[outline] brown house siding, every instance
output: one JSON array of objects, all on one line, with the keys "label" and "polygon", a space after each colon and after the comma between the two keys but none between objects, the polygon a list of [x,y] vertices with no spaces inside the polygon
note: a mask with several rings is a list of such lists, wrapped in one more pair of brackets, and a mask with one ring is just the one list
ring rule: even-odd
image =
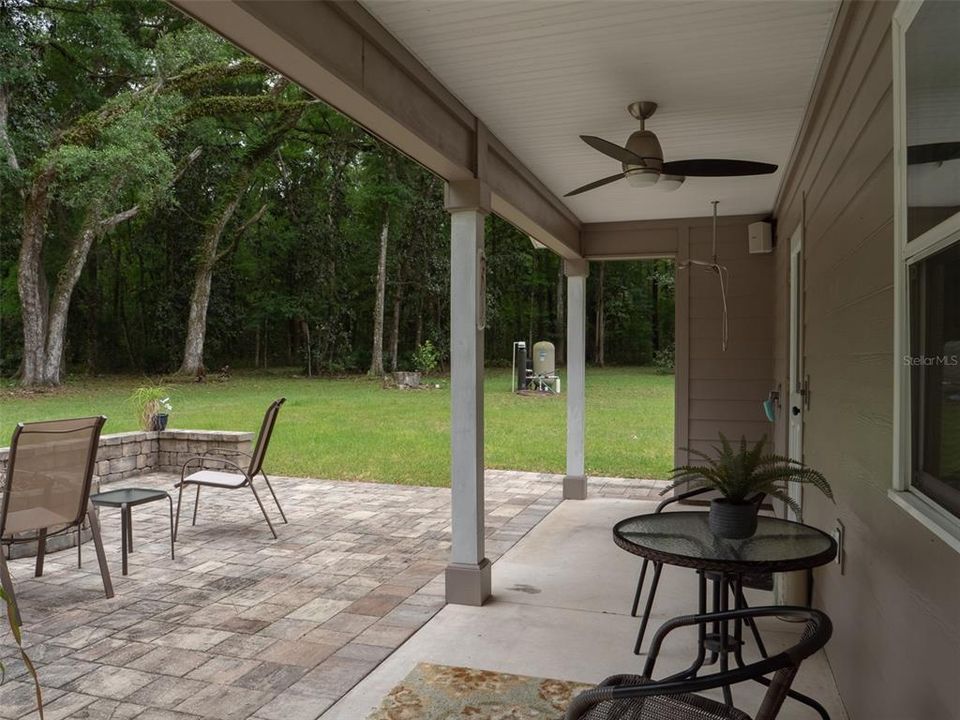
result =
[{"label": "brown house siding", "polygon": [[[772,427],[764,415],[761,405],[774,385],[772,347],[774,324],[774,255],[749,255],[748,250],[748,230],[746,222],[721,228],[718,232],[718,261],[729,269],[729,283],[727,299],[729,315],[729,342],[726,352],[721,350],[721,327],[722,307],[717,277],[702,268],[692,268],[689,311],[689,447],[704,451],[717,444],[719,431],[735,442],[742,436],[752,441],[771,435]],[[690,254],[694,259],[709,259],[711,252],[711,227],[690,228]]]},{"label": "brown house siding", "polygon": [[[811,406],[804,419],[804,461],[826,473],[838,498],[835,506],[813,493],[806,493],[806,520],[828,530],[838,517],[846,527],[844,575],[835,564],[818,571],[814,599],[834,620],[836,634],[826,650],[851,720],[957,720],[960,708],[960,556],[887,498],[892,473],[893,293],[893,125],[891,20],[894,2],[846,2],[841,9],[813,99],[776,209],[779,231],[776,265],[781,288],[776,295],[775,374],[786,387],[788,328],[789,237],[800,221],[805,198],[804,270],[805,372],[810,376]],[[776,428],[780,450],[785,450],[785,421]]]}]

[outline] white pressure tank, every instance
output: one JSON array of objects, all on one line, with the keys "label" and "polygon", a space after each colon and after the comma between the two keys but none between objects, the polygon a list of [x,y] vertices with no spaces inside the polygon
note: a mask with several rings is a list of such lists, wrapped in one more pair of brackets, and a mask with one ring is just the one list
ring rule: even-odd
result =
[{"label": "white pressure tank", "polygon": [[533,347],[533,369],[534,375],[541,376],[555,375],[555,349],[552,343],[545,341],[539,341]]}]

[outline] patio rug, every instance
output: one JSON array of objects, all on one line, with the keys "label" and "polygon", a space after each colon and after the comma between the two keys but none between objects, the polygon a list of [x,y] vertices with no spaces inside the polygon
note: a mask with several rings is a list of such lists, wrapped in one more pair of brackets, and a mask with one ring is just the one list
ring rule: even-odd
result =
[{"label": "patio rug", "polygon": [[576,694],[593,686],[569,681],[514,675],[470,668],[420,663],[386,697],[378,710],[369,716],[368,720],[453,720],[462,718],[472,720],[561,720],[570,701]]}]

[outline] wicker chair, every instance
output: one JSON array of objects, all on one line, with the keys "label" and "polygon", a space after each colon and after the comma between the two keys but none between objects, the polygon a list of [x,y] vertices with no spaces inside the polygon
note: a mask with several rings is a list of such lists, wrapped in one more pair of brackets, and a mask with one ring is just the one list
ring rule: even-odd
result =
[{"label": "wicker chair", "polygon": [[[654,570],[634,648],[634,654],[640,655],[643,641],[649,621],[662,569],[662,563],[654,562]],[[739,596],[735,599],[739,607],[749,607],[742,591],[742,587],[764,590],[773,590],[773,575],[767,574],[744,576],[740,585],[736,591]],[[710,488],[699,488],[679,493],[662,501],[655,508],[654,513],[660,513],[671,504],[691,499],[714,491]],[[642,563],[631,610],[631,615],[636,618],[641,599],[650,560],[645,558]],[[719,607],[719,595],[721,591],[719,575],[711,573],[699,573],[698,583],[704,584],[707,580],[711,581],[714,607]],[[762,654],[766,654],[765,647],[754,623],[749,619],[748,624]],[[763,502],[764,496],[759,496],[753,499],[759,503]],[[700,608],[703,613],[706,608]]]},{"label": "wicker chair", "polygon": [[[824,613],[808,608],[783,606],[744,609],[675,618],[664,624],[656,633],[651,643],[651,648],[642,676],[619,675],[608,678],[596,688],[583,692],[571,702],[564,720],[775,720],[801,663],[825,646],[832,633],[832,624]],[[780,617],[805,622],[806,626],[800,640],[785,651],[736,668],[699,677],[690,677],[686,671],[659,681],[652,680],[655,662],[664,638],[675,629],[688,626],[704,626],[709,623],[752,620],[761,617]],[[757,681],[769,686],[754,719],[737,708],[694,694],[707,690],[731,686],[748,680]]]},{"label": "wicker chair", "polygon": [[101,538],[98,518],[89,498],[100,435],[107,418],[99,416],[84,418],[17,424],[11,441],[7,473],[0,506],[0,583],[11,601],[14,622],[21,624],[10,574],[4,558],[2,546],[37,542],[35,577],[42,577],[47,538],[75,531],[78,533],[78,553],[80,546],[80,532],[85,519],[89,522],[106,597],[112,598],[114,593]]},{"label": "wicker chair", "polygon": [[[196,494],[192,521],[191,525],[196,525],[196,520],[201,486],[225,489],[233,489],[246,488],[250,489],[269,528],[276,540],[277,534],[253,483],[257,475],[261,476],[272,496],[284,523],[288,522],[277,497],[263,469],[263,464],[279,410],[286,398],[280,398],[271,403],[265,414],[255,448],[252,455],[240,451],[215,449],[196,457],[190,458],[183,464],[180,481],[175,485],[179,490],[177,502],[176,519],[173,536],[176,541],[179,526],[180,510],[184,486],[196,485]],[[244,457],[249,460],[246,468],[226,458],[231,455]],[[205,464],[211,462],[237,472],[225,472],[221,469],[206,469]],[[194,465],[200,466],[197,471],[187,475],[188,469]]]}]

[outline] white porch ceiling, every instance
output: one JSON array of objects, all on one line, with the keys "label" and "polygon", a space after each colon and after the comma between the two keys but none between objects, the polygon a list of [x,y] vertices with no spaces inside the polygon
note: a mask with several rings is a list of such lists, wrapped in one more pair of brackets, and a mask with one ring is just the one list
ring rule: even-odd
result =
[{"label": "white porch ceiling", "polygon": [[591,133],[622,145],[638,124],[624,109],[632,100],[654,100],[661,105],[648,125],[660,138],[666,160],[717,157],[779,163],[779,172],[768,176],[729,179],[689,178],[677,192],[630,188],[624,180],[564,201],[583,222],[595,222],[702,216],[710,213],[710,200],[719,199],[721,215],[770,212],[805,109],[838,3],[834,0],[715,0],[553,1],[363,0],[363,5],[478,117],[558,196],[588,182],[618,172],[620,164],[587,147],[577,136]]}]

